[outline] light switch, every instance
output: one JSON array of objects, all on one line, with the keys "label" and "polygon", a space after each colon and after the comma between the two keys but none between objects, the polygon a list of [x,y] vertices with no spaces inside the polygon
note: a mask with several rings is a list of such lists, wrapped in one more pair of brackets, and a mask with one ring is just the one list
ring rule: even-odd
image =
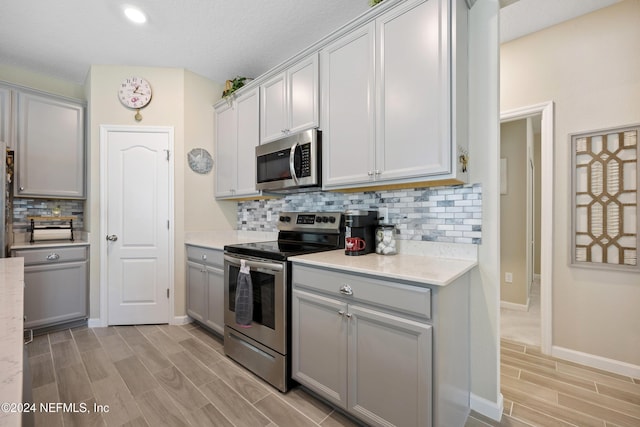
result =
[{"label": "light switch", "polygon": [[510,272],[506,272],[505,275],[505,282],[508,283],[512,283],[513,279],[512,273]]}]

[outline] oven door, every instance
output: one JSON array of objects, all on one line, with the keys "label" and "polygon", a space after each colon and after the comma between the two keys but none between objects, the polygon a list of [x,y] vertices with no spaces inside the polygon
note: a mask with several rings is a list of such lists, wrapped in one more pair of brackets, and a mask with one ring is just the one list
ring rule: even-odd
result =
[{"label": "oven door", "polygon": [[[224,315],[225,325],[284,355],[287,353],[286,332],[287,325],[286,312],[287,308],[286,281],[286,262],[281,262],[231,254],[225,254],[224,258],[225,302],[225,310]],[[237,281],[242,259],[250,269],[253,299],[253,320],[249,327],[236,324],[235,309]]]}]

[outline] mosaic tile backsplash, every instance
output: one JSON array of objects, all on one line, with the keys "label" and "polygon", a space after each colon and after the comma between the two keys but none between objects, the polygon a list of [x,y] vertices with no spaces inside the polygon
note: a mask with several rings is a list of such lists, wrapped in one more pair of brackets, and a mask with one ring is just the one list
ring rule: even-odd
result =
[{"label": "mosaic tile backsplash", "polygon": [[26,231],[29,225],[27,218],[29,216],[53,216],[52,209],[60,207],[60,216],[76,216],[77,220],[74,223],[74,229],[79,230],[83,230],[84,200],[61,200],[15,198],[13,201],[13,228],[14,232],[21,232]]},{"label": "mosaic tile backsplash", "polygon": [[480,184],[469,185],[352,193],[318,192],[291,194],[281,199],[272,199],[238,202],[238,230],[253,231],[275,232],[278,215],[281,211],[344,211],[352,209],[367,209],[376,210],[387,207],[390,216],[382,222],[396,225],[397,239],[431,241],[446,243],[481,243],[482,203],[482,189]]}]

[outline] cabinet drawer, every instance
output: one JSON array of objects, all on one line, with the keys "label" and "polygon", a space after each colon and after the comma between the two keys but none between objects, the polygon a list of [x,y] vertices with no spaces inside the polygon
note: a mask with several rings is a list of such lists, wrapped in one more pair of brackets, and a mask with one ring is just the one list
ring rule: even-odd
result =
[{"label": "cabinet drawer", "polygon": [[198,263],[203,264],[222,267],[223,265],[223,251],[215,249],[206,248],[195,246],[187,245],[186,247],[188,260]]},{"label": "cabinet drawer", "polygon": [[[327,270],[295,265],[293,269],[293,287],[311,289],[342,298],[349,302],[361,302],[393,310],[402,313],[429,319],[431,315],[431,290],[425,287],[413,286],[380,279]],[[350,287],[350,296],[340,291],[345,287]]]},{"label": "cabinet drawer", "polygon": [[87,252],[88,248],[85,245],[80,247],[54,247],[38,249],[23,249],[13,251],[13,257],[23,257],[25,265],[47,264],[56,263],[78,261],[85,261],[87,258]]}]

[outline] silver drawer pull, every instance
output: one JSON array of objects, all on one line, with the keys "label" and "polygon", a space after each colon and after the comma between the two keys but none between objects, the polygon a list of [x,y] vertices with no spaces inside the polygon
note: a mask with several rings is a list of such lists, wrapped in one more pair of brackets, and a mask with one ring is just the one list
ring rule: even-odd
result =
[{"label": "silver drawer pull", "polygon": [[46,259],[49,261],[55,261],[59,259],[60,258],[59,254],[55,253],[50,253],[52,254],[47,255]]},{"label": "silver drawer pull", "polygon": [[346,317],[349,319],[353,318],[352,317],[352,314],[350,313],[346,313]]},{"label": "silver drawer pull", "polygon": [[350,285],[346,284],[345,284],[340,288],[339,292],[345,295],[353,295],[353,291]]},{"label": "silver drawer pull", "polygon": [[205,254],[203,254],[201,258],[203,259],[201,260],[207,260],[207,255]]},{"label": "silver drawer pull", "polygon": [[340,316],[344,316],[345,315],[345,311],[343,310],[339,310],[338,313]]}]

